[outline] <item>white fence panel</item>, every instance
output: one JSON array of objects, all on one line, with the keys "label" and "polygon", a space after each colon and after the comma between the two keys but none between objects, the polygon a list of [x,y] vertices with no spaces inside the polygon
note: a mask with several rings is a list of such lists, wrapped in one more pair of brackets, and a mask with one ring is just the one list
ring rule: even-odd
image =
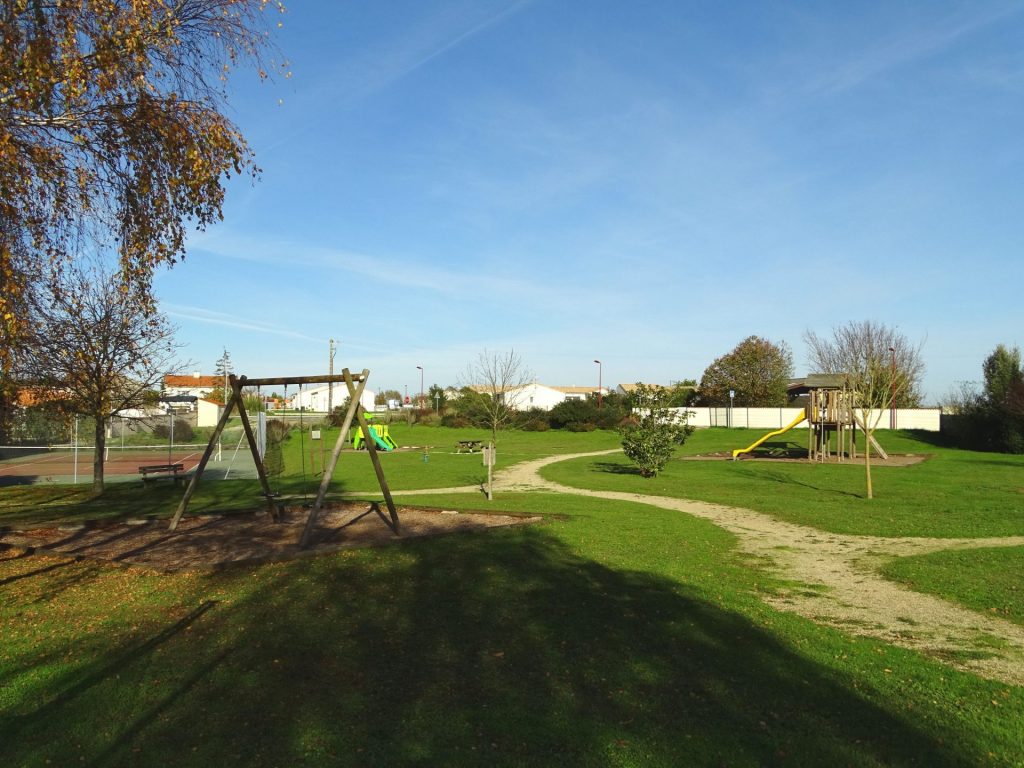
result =
[{"label": "white fence panel", "polygon": [[[792,422],[804,409],[791,407],[775,408],[755,408],[737,407],[732,409],[731,419],[728,407],[692,407],[669,409],[676,412],[689,411],[689,424],[698,427],[727,427],[761,429],[769,430],[782,428]],[[913,429],[940,432],[941,409],[897,409],[896,423],[897,429]],[[872,419],[878,418],[877,430],[885,430],[890,428],[890,415],[887,409],[880,413],[876,412],[871,414]],[[806,422],[796,427],[802,429],[809,427]]]}]

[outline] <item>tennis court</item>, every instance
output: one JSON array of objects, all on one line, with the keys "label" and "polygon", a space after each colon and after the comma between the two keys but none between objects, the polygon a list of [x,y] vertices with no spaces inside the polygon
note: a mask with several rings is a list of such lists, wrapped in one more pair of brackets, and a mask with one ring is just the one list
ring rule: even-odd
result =
[{"label": "tennis court", "polygon": [[[58,446],[0,446],[0,485],[21,485],[41,483],[88,483],[92,481],[93,446],[62,445]],[[198,464],[206,447],[205,443],[184,445],[110,446],[105,450],[104,479],[112,482],[141,480],[139,468],[146,465],[183,464],[187,473],[192,472]],[[204,475],[210,479],[245,478],[256,478],[255,466],[248,448],[243,445],[216,449]]]}]

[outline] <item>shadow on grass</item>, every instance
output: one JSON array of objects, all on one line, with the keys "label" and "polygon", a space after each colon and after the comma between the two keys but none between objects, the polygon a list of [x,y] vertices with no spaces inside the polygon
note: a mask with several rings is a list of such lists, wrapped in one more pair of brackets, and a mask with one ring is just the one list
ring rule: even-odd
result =
[{"label": "shadow on grass", "polygon": [[752,475],[761,479],[782,484],[793,485],[807,488],[823,494],[853,498],[862,498],[861,494],[818,485],[798,479],[791,473],[777,469],[751,466],[748,471]]},{"label": "shadow on grass", "polygon": [[183,618],[160,631],[144,642],[132,648],[113,654],[102,663],[94,664],[79,673],[68,675],[65,687],[46,702],[23,715],[0,719],[4,726],[4,732],[11,738],[17,738],[20,730],[41,723],[47,723],[54,713],[59,712],[93,688],[116,678],[122,670],[139,660],[146,658],[156,649],[183,631],[215,605],[214,601],[206,601]]},{"label": "shadow on grass", "polygon": [[[44,566],[37,569],[17,574],[0,579],[0,587],[28,578],[34,577],[66,567],[77,561],[74,557],[69,559]],[[20,555],[12,559],[17,559],[25,555]]]},{"label": "shadow on grass", "polygon": [[[12,490],[0,506],[0,526],[14,528],[31,528],[63,523],[80,523],[88,521],[107,521],[131,517],[167,518],[173,514],[184,494],[184,488],[169,486],[144,487],[139,483],[112,483],[99,496],[85,489],[69,491],[60,487],[25,487]],[[189,514],[203,514],[251,510],[265,507],[265,502],[258,480],[243,479],[231,480],[216,480],[203,477],[189,507]],[[317,488],[299,480],[272,485],[272,490],[287,495],[315,497]]]},{"label": "shadow on grass", "polygon": [[833,670],[822,669],[743,618],[699,599],[678,584],[648,574],[618,571],[579,557],[539,529],[465,535],[203,578],[197,589],[233,595],[213,611],[205,604],[137,648],[100,654],[86,667],[52,681],[50,693],[14,702],[18,716],[6,718],[0,756],[6,765],[48,760],[55,764],[240,765],[692,765],[751,764],[962,765],[971,761],[906,720],[869,702]]},{"label": "shadow on grass", "polygon": [[606,461],[599,461],[592,464],[593,469],[591,471],[621,475],[629,475],[642,477],[642,473],[638,467],[629,464]]},{"label": "shadow on grass", "polygon": [[802,445],[786,440],[779,441],[769,441],[764,443],[755,450],[755,454],[761,452],[770,454],[774,456],[784,456],[788,458],[807,458],[808,454],[808,449],[806,445]]}]

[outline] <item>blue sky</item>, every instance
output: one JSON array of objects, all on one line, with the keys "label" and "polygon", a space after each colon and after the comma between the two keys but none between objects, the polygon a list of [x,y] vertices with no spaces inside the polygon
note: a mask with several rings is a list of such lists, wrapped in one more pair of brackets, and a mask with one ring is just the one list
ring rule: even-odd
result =
[{"label": "blue sky", "polygon": [[980,379],[981,360],[999,343],[1021,344],[1024,225],[1024,2],[660,2],[505,0],[364,3],[293,0],[276,40],[294,75],[261,85],[245,73],[232,79],[229,113],[249,139],[263,173],[259,183],[231,182],[223,223],[191,238],[186,261],[156,279],[157,292],[197,368],[209,373],[225,346],[238,372],[251,376],[319,374],[327,371],[328,337],[338,339],[337,368],[371,369],[370,388],[418,391],[420,364],[429,383],[455,384],[480,350],[516,350],[541,382],[557,385],[596,384],[598,357],[606,384],[699,378],[708,364],[751,333],[790,344],[799,376],[807,371],[802,332],[868,319],[894,325],[923,346],[928,400],[938,400],[959,381]]}]

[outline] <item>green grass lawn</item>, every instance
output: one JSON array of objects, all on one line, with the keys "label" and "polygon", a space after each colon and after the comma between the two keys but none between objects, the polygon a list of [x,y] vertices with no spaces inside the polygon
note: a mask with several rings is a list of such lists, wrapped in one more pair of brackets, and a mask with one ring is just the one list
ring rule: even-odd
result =
[{"label": "green grass lawn", "polygon": [[[403,499],[441,507],[546,514],[545,525],[402,542],[393,546],[220,572],[162,575],[92,563],[0,553],[0,761],[5,765],[400,765],[573,766],[790,765],[913,766],[1020,765],[1024,749],[1024,688],[989,682],[881,642],[853,637],[766,606],[760,596],[775,586],[758,565],[736,551],[732,536],[702,519],[643,505],[542,494],[501,494],[491,503],[476,493]],[[785,465],[778,480],[761,474],[757,463],[674,461],[663,477],[644,481],[617,455],[553,466],[549,474],[561,481],[671,495],[721,494],[785,518],[829,528],[840,518],[861,518],[853,527],[927,531],[925,508],[912,499],[919,491],[947,501],[948,511],[934,519],[940,531],[1018,529],[1020,518],[1012,499],[1021,459],[940,450],[901,435],[901,446],[934,454],[942,463],[877,473],[879,499],[862,500],[862,469]],[[124,483],[95,500],[84,489],[8,488],[0,490],[0,525],[53,518],[169,512],[181,489],[143,489]],[[392,427],[399,445],[434,445],[425,464],[419,451],[381,457],[394,487],[445,487],[481,469],[480,458],[449,454],[461,431],[422,427]],[[551,454],[616,447],[615,434],[506,433],[499,444],[499,464]],[[200,485],[201,508],[259,503],[256,481],[221,481]],[[966,552],[967,562],[895,576],[940,593],[982,553],[1010,565],[1018,553]],[[695,434],[683,451],[724,450],[747,435],[708,430]],[[340,488],[373,490],[368,458],[353,454]],[[898,491],[906,504],[882,513],[870,507]],[[299,482],[290,443],[286,486]],[[936,465],[916,481],[902,478]],[[981,577],[1001,567],[995,559]]]},{"label": "green grass lawn", "polygon": [[[41,485],[15,486],[0,489],[0,526],[27,526],[124,517],[171,516],[180,500],[183,490],[164,483],[143,489],[139,481],[124,483],[109,483],[103,495],[95,498],[88,485]],[[390,432],[402,450],[379,454],[389,486],[394,490],[477,486],[487,478],[480,454],[454,454],[456,441],[487,438],[486,432],[478,429],[453,429],[395,424]],[[285,474],[269,478],[272,490],[285,496],[314,499],[322,477],[320,473],[336,440],[338,429],[321,429],[321,440],[311,441],[309,424],[301,435],[297,428],[291,431],[284,445]],[[613,432],[574,433],[546,432],[502,432],[497,447],[498,469],[518,462],[548,455],[615,448],[619,437]],[[203,476],[189,511],[194,514],[259,508],[264,502],[258,481],[250,479],[219,480],[223,473],[212,471]],[[330,493],[364,492],[376,499],[381,494],[367,452],[343,451],[330,486]],[[252,463],[243,453],[242,460]]]},{"label": "green grass lawn", "polygon": [[1024,547],[1003,547],[1001,548],[947,551],[901,558],[886,565],[881,572],[889,578],[906,584],[916,591],[926,592],[959,602],[975,610],[1024,625]]},{"label": "green grass lawn", "polygon": [[[664,765],[1013,765],[1024,749],[1019,723],[1024,714],[1023,690],[980,680],[879,642],[855,639],[764,607],[757,594],[770,583],[733,551],[732,537],[708,523],[649,507],[538,495],[501,498],[494,506],[557,515],[540,527],[455,536],[212,574],[157,575],[93,564],[10,556],[0,561],[0,676],[0,757],[5,764],[170,765]],[[479,496],[443,498],[445,506],[480,506]]]},{"label": "green grass lawn", "polygon": [[[875,499],[865,499],[865,472],[862,466],[754,461],[701,461],[673,460],[657,478],[641,478],[627,458],[620,455],[579,459],[550,466],[543,471],[544,476],[567,485],[602,490],[648,493],[720,503],[762,511],[781,519],[838,533],[891,536],[964,537],[1024,535],[1024,457],[954,450],[933,445],[902,432],[892,435],[880,432],[877,437],[887,451],[929,455],[923,463],[907,467],[873,467]],[[699,429],[679,451],[679,457],[718,452],[748,445],[758,435],[758,430]],[[803,433],[776,444],[802,445]]]}]

